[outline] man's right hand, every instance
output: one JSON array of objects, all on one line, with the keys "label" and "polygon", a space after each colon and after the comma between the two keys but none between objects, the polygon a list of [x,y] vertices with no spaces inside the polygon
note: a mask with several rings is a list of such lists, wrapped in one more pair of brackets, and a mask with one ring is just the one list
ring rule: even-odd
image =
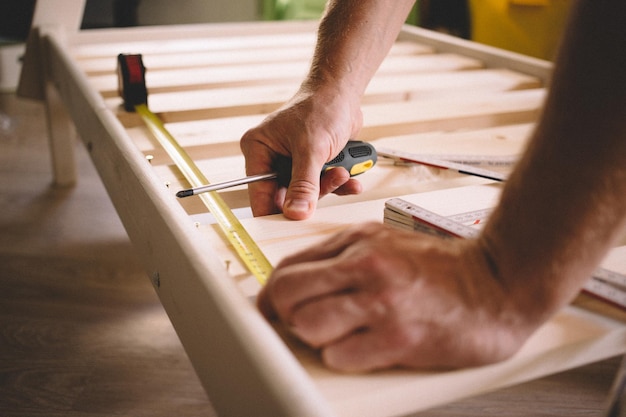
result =
[{"label": "man's right hand", "polygon": [[319,198],[330,193],[341,195],[355,194],[361,191],[361,184],[350,176],[346,169],[335,169],[327,171],[320,180],[320,173],[324,164],[334,158],[343,148],[350,139],[356,137],[362,123],[361,111],[357,100],[347,98],[335,91],[312,91],[303,87],[299,93],[278,111],[270,115],[258,126],[247,131],[241,139],[241,148],[246,160],[246,171],[248,175],[267,173],[272,171],[272,165],[278,155],[292,157],[292,170],[291,181],[287,189],[279,187],[275,181],[265,181],[249,184],[250,203],[254,215],[259,216],[283,212],[286,217],[295,220],[305,219],[311,216],[315,210]]}]

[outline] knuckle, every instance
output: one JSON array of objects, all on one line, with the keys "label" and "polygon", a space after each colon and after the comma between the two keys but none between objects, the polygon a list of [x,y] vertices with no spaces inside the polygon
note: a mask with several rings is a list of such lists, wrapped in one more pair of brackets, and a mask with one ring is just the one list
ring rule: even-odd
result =
[{"label": "knuckle", "polygon": [[309,181],[302,179],[298,180],[292,180],[289,186],[289,192],[292,196],[295,195],[309,195],[318,192],[319,188],[317,185]]}]

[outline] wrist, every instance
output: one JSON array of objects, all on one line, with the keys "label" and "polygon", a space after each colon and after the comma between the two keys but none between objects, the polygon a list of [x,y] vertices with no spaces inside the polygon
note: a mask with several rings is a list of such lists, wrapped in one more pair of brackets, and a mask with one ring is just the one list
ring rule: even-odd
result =
[{"label": "wrist", "polygon": [[362,125],[361,98],[352,88],[345,87],[331,80],[324,80],[307,78],[302,84],[298,92],[291,101],[307,108],[309,114],[315,115],[314,119],[318,126],[322,126],[324,130],[337,136],[333,138],[341,149],[347,140],[357,138]]},{"label": "wrist", "polygon": [[465,247],[465,262],[470,282],[467,287],[470,291],[475,290],[480,298],[474,301],[482,305],[487,315],[491,317],[492,323],[501,335],[508,335],[502,339],[504,343],[502,352],[507,352],[507,342],[510,355],[521,347],[530,335],[557,311],[557,304],[549,291],[537,281],[529,280],[515,273],[515,269],[505,263],[499,253],[487,238],[482,236],[477,239],[464,241]]},{"label": "wrist", "polygon": [[483,233],[476,242],[476,246],[485,265],[492,277],[502,289],[509,314],[520,319],[516,325],[529,334],[549,319],[575,296],[578,290],[565,287],[559,281],[556,265],[548,263],[540,264],[522,261],[523,256],[518,252],[507,249],[507,238],[497,237],[491,228]]}]

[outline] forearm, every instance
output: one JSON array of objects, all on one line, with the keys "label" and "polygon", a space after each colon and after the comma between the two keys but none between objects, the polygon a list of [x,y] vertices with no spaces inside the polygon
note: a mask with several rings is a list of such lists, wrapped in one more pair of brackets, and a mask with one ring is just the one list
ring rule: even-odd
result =
[{"label": "forearm", "polygon": [[291,156],[293,161],[291,181],[286,191],[271,182],[251,184],[249,188],[251,206],[255,216],[281,212],[290,219],[306,219],[314,212],[318,198],[331,192],[342,195],[359,193],[362,186],[344,170],[333,170],[320,178],[319,173],[324,163],[335,157],[350,138],[357,138],[362,125],[361,98],[367,85],[394,42],[414,0],[330,0],[327,11],[320,24],[316,48],[310,71],[298,91],[282,108],[270,115],[258,126],[250,130],[242,137],[241,146],[246,159],[246,173],[251,174],[267,172],[278,154]]},{"label": "forearm", "polygon": [[302,87],[315,89],[329,87],[358,98],[362,95],[367,85],[394,42],[415,0],[330,0],[325,14],[320,24],[316,49],[311,69]]},{"label": "forearm", "polygon": [[622,24],[626,11],[625,3],[621,0],[583,1],[576,7],[556,66],[550,93],[541,119],[526,153],[504,190],[501,203],[485,230],[481,240],[490,255],[495,272],[506,288],[516,295],[521,306],[541,321],[571,299],[623,231],[626,221],[626,66],[626,26]]}]

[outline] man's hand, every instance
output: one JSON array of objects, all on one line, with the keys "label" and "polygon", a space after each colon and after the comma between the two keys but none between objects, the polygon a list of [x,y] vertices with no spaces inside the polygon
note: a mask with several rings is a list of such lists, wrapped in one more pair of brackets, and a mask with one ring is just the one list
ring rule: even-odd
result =
[{"label": "man's hand", "polygon": [[527,315],[514,301],[514,295],[492,274],[484,254],[475,241],[447,240],[392,229],[384,225],[372,223],[353,227],[314,247],[285,259],[277,268],[258,298],[259,307],[266,317],[279,320],[296,336],[311,347],[319,349],[326,365],[337,370],[356,372],[399,366],[413,368],[451,368],[479,365],[499,361],[514,354],[539,323],[528,323]]},{"label": "man's hand", "polygon": [[335,92],[327,92],[317,91],[313,93],[304,88],[280,110],[270,116],[261,124],[245,133],[241,141],[241,147],[246,160],[246,171],[248,175],[260,174],[272,171],[272,164],[278,155],[288,156],[292,158],[292,176],[288,189],[280,188],[276,182],[266,181],[250,184],[248,188],[253,215],[257,216],[283,212],[287,218],[298,220],[308,218],[313,214],[319,198],[330,193],[344,195],[360,193],[362,187],[358,181],[350,178],[349,173],[344,169],[335,169],[327,171],[320,180],[320,175],[323,165],[335,157],[343,148],[349,139],[355,138],[361,126],[361,112],[358,104]]}]

